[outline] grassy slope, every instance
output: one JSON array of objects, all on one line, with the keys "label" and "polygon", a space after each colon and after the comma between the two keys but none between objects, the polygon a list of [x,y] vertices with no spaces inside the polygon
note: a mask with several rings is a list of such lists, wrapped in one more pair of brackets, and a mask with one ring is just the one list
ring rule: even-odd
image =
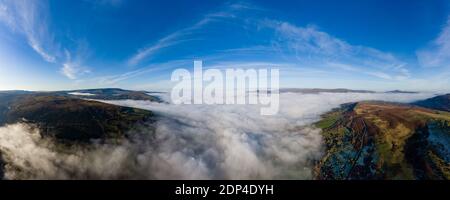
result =
[{"label": "grassy slope", "polygon": [[327,148],[327,152],[316,168],[316,174],[319,179],[449,179],[449,160],[445,157],[448,152],[448,145],[440,139],[433,141],[428,141],[437,134],[445,138],[450,138],[449,125],[450,113],[403,105],[395,104],[368,102],[364,102],[353,105],[348,105],[324,115],[324,119],[315,125],[323,129],[323,135]]}]

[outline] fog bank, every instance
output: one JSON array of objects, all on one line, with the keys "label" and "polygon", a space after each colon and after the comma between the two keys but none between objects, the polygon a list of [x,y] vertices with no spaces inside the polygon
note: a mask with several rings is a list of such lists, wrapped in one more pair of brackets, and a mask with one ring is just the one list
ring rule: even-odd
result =
[{"label": "fog bank", "polygon": [[6,163],[5,178],[12,179],[119,179],[123,178],[130,179],[312,179],[313,162],[322,156],[323,148],[320,130],[311,124],[319,120],[320,115],[344,103],[366,100],[379,100],[401,102],[408,102],[428,98],[432,94],[344,93],[324,93],[316,94],[282,93],[280,97],[280,111],[278,115],[270,116],[261,116],[257,105],[177,105],[144,101],[106,101],[112,104],[146,109],[156,112],[160,117],[155,125],[156,133],[152,134],[144,128],[140,128],[138,132],[130,133],[132,138],[119,144],[94,144],[88,147],[73,147],[65,150],[50,140],[41,138],[37,130],[28,124],[16,124],[0,128],[0,150]]}]

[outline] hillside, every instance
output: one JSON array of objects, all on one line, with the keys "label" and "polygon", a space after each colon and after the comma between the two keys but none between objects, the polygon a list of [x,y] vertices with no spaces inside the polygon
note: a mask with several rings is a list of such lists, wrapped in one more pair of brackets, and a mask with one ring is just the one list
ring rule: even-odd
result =
[{"label": "hillside", "polygon": [[323,129],[322,135],[326,145],[326,152],[324,156],[316,166],[315,172],[317,179],[450,179],[450,113],[408,105],[378,102],[362,102],[353,104],[347,104],[338,109],[326,114],[322,120],[315,125]]},{"label": "hillside", "polygon": [[446,95],[437,96],[433,98],[428,99],[421,101],[416,102],[415,105],[417,105],[428,108],[450,112],[450,94],[446,94]]},{"label": "hillside", "polygon": [[0,104],[0,125],[17,123],[18,122],[25,122],[37,125],[41,131],[42,136],[51,137],[66,142],[86,142],[93,139],[124,137],[124,133],[133,128],[137,123],[152,122],[154,113],[138,109],[116,106],[98,102],[63,96],[51,95],[47,93],[32,94],[0,94],[1,103]]}]

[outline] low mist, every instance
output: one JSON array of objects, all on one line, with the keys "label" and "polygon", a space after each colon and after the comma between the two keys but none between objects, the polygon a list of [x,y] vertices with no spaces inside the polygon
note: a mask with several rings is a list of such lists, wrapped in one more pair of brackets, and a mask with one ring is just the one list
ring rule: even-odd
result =
[{"label": "low mist", "polygon": [[156,129],[155,133],[142,127],[131,133],[132,137],[119,143],[95,142],[88,146],[79,146],[65,147],[49,139],[41,138],[37,129],[30,125],[21,123],[0,127],[0,148],[1,156],[5,163],[4,178],[9,179],[311,179],[314,162],[321,158],[324,149],[319,129],[311,125],[320,119],[320,115],[344,103],[366,100],[377,100],[401,102],[405,103],[431,97],[433,94],[342,93],[302,94],[298,93],[281,93],[280,98],[280,112],[275,116],[261,116],[257,105],[177,105],[144,101],[107,101],[107,103],[150,110],[158,114],[158,121],[150,127]]}]

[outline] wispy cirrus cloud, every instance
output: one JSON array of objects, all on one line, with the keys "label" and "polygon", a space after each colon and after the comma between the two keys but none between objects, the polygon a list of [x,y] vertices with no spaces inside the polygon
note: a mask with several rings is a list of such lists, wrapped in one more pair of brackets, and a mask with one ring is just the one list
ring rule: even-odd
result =
[{"label": "wispy cirrus cloud", "polygon": [[[332,77],[339,75],[359,76],[378,80],[395,82],[404,81],[411,78],[409,64],[391,53],[382,51],[374,48],[350,43],[342,39],[320,30],[317,26],[309,25],[300,26],[289,22],[267,17],[270,10],[262,9],[252,4],[239,2],[234,4],[226,4],[216,11],[206,13],[203,18],[189,26],[166,35],[155,42],[136,51],[127,61],[128,65],[135,66],[153,58],[160,58],[162,52],[169,54],[174,53],[178,56],[159,60],[153,64],[139,69],[118,74],[98,77],[97,81],[102,85],[115,84],[149,74],[151,75],[163,70],[177,67],[160,63],[170,63],[174,60],[184,59],[188,60],[186,67],[191,67],[193,58],[205,60],[205,66],[217,66],[221,63],[233,64],[225,67],[249,66],[257,63],[271,64],[271,66],[289,66],[290,71],[297,70],[303,73],[306,71],[326,73]],[[187,43],[197,50],[184,51]],[[210,42],[216,44],[212,50],[210,45],[204,45]],[[217,30],[222,33],[217,34],[212,30]],[[244,41],[236,44],[236,39]],[[226,32],[230,30],[234,33]]]},{"label": "wispy cirrus cloud", "polygon": [[77,79],[79,75],[89,73],[91,71],[75,63],[65,62],[67,63],[64,63],[62,68],[60,70],[61,73],[68,78],[73,80]]},{"label": "wispy cirrus cloud", "polygon": [[47,6],[44,1],[9,0],[0,0],[0,20],[4,23],[13,31],[22,34],[26,39],[29,46],[46,61],[54,64],[57,60],[55,53],[57,46],[54,42],[53,37],[48,29],[48,25],[45,19],[48,17],[46,12]]},{"label": "wispy cirrus cloud", "polygon": [[113,85],[122,81],[123,81],[146,74],[152,72],[160,70],[160,68],[156,68],[153,66],[151,67],[149,67],[136,70],[127,72],[121,74],[106,76],[101,77],[97,77],[95,80],[101,85]]},{"label": "wispy cirrus cloud", "polygon": [[142,68],[135,70],[113,75],[107,76],[97,77],[93,79],[95,80],[90,80],[96,82],[101,85],[113,85],[118,83],[124,81],[141,76],[147,74],[160,72],[164,70],[180,67],[186,67],[190,66],[192,61],[190,60],[173,60],[168,62],[162,63],[152,64]]},{"label": "wispy cirrus cloud", "polygon": [[436,39],[429,44],[426,48],[417,51],[417,56],[420,64],[424,67],[437,67],[450,68],[450,15],[441,32]]},{"label": "wispy cirrus cloud", "polygon": [[[91,70],[87,67],[83,66],[83,62],[81,56],[80,58],[81,53],[77,53],[76,56],[78,57],[72,59],[72,55],[66,48],[65,53],[66,57],[66,61],[62,64],[63,66],[60,70],[61,73],[68,78],[73,80],[77,79],[80,75],[86,74],[91,72]],[[77,51],[81,51],[83,50],[79,50]]]},{"label": "wispy cirrus cloud", "polygon": [[[200,57],[216,61],[240,61],[243,66],[247,62],[251,63],[258,62],[281,63],[289,62],[300,68],[309,68],[313,66],[356,73],[379,79],[397,81],[409,78],[410,74],[407,63],[401,60],[392,54],[369,47],[351,44],[320,30],[314,26],[298,26],[288,22],[269,18],[261,14],[269,11],[247,3],[238,3],[236,4],[227,4],[222,10],[206,14],[204,18],[191,26],[177,31],[162,38],[154,44],[141,49],[128,60],[128,65],[135,65],[150,57],[155,56],[163,50],[169,51],[182,43],[204,37],[201,33],[205,33],[210,26],[233,30],[233,34],[241,34],[240,36],[231,40],[249,37],[258,38],[259,42],[248,45],[224,48],[211,52],[206,55],[197,55],[187,57]],[[230,38],[226,34],[219,38],[212,39],[226,41]],[[227,28],[230,24],[234,27]],[[195,47],[200,45],[191,44]]]},{"label": "wispy cirrus cloud", "polygon": [[236,18],[236,12],[246,9],[257,9],[257,8],[245,3],[241,3],[227,4],[223,6],[220,10],[213,12],[208,13],[202,18],[191,26],[183,28],[165,36],[154,43],[138,50],[128,61],[128,65],[136,65],[145,59],[152,56],[162,50],[166,48],[171,47],[184,42],[188,41],[195,40],[195,31],[196,31],[213,22],[221,21],[222,20]]},{"label": "wispy cirrus cloud", "polygon": [[72,53],[62,45],[56,41],[50,29],[49,22],[49,13],[47,1],[8,0],[0,0],[0,22],[2,22],[15,33],[23,35],[26,39],[29,46],[47,62],[61,65],[59,72],[68,78],[73,80],[78,78],[79,76],[90,72],[89,68],[83,66],[83,61],[87,51],[87,46],[85,41],[76,43],[77,48]]},{"label": "wispy cirrus cloud", "polygon": [[278,49],[279,53],[295,61],[304,65],[309,65],[313,64],[325,67],[337,68],[342,70],[361,73],[383,79],[396,80],[402,80],[407,78],[411,75],[406,67],[407,63],[400,60],[390,53],[383,52],[374,48],[349,44],[349,43],[341,39],[335,37],[312,26],[300,27],[287,22],[272,20],[264,20],[260,22],[259,26],[263,28],[269,28],[274,30],[276,34],[272,42],[272,48]]}]

